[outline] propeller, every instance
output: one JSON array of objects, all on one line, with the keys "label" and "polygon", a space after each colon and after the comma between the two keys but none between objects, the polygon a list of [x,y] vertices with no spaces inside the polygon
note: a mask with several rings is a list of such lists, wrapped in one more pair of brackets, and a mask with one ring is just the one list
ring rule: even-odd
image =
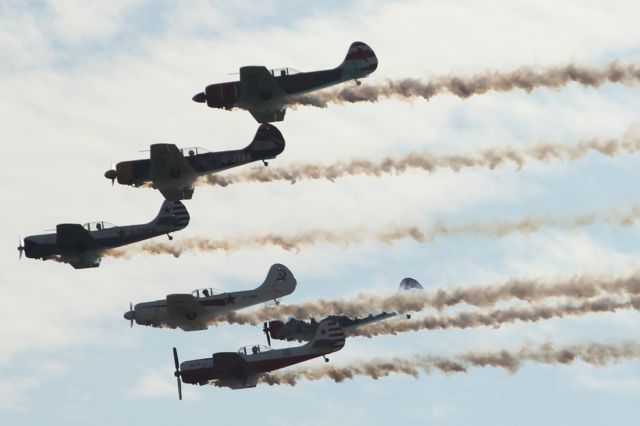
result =
[{"label": "propeller", "polygon": [[116,177],[117,179],[117,171],[114,165],[115,164],[112,164],[110,169],[105,172],[104,175],[106,178],[111,180],[113,187]]},{"label": "propeller", "polygon": [[265,334],[267,338],[268,345],[269,347],[271,343],[270,340],[270,329],[267,322],[264,322],[263,327],[263,331]]},{"label": "propeller", "polygon": [[130,320],[130,328],[132,328],[134,322],[135,316],[135,312],[133,308],[131,301],[130,304],[130,310],[124,314],[124,318],[128,320]]},{"label": "propeller", "polygon": [[25,249],[24,247],[24,243],[22,239],[23,238],[18,238],[18,242],[19,244],[17,248],[17,249],[19,252],[19,261],[22,257],[22,255]]},{"label": "propeller", "polygon": [[173,349],[173,353],[174,363],[176,371],[174,373],[175,378],[176,377],[177,381],[179,400],[182,400],[181,381],[180,377],[181,373],[179,367],[179,362],[178,357],[177,350],[174,346]]}]

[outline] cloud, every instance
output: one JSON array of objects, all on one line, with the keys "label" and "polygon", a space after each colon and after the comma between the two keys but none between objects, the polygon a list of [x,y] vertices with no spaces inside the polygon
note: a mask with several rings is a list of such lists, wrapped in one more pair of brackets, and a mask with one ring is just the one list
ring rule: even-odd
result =
[{"label": "cloud", "polygon": [[161,372],[158,370],[151,370],[147,369],[126,392],[126,397],[133,399],[173,399],[177,398],[177,390],[175,381],[171,380],[173,374],[171,371]]},{"label": "cloud", "polygon": [[71,370],[70,366],[62,362],[50,357],[46,359],[39,359],[36,361],[29,359],[26,363],[28,368],[18,370],[20,374],[15,374],[15,369],[11,372],[5,371],[0,376],[0,410],[15,410],[22,411],[27,409],[31,397],[43,383],[59,378],[68,374]]}]

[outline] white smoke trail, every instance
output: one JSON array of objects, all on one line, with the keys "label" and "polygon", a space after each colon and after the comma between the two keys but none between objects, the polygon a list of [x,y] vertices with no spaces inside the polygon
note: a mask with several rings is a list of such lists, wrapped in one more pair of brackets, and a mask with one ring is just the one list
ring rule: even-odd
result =
[{"label": "white smoke trail", "polygon": [[269,167],[251,168],[231,174],[212,174],[199,178],[198,184],[225,186],[236,183],[249,182],[289,181],[292,185],[301,180],[310,180],[325,179],[331,181],[347,176],[362,175],[378,177],[385,174],[401,174],[410,169],[417,169],[431,172],[444,168],[458,172],[463,169],[477,167],[493,169],[511,162],[521,169],[528,160],[549,161],[556,159],[575,160],[580,159],[590,152],[595,152],[612,157],[621,153],[637,153],[640,149],[640,136],[637,127],[632,127],[621,139],[593,139],[582,141],[576,145],[558,144],[542,142],[530,147],[507,147],[484,150],[476,153],[447,155],[436,155],[414,152],[401,157],[386,157],[377,161],[358,159],[337,162],[329,165],[303,163],[280,167]]},{"label": "white smoke trail", "polygon": [[566,316],[576,316],[591,313],[613,312],[623,309],[631,309],[640,310],[640,296],[634,296],[627,301],[621,302],[605,297],[594,300],[588,300],[578,304],[572,302],[553,306],[547,305],[533,305],[525,307],[514,307],[503,309],[495,309],[488,312],[461,312],[452,316],[431,316],[402,321],[383,321],[350,330],[348,335],[370,337],[381,335],[396,334],[402,332],[426,330],[457,328],[468,328],[484,326],[497,327],[518,321],[533,322],[555,318],[562,318]]},{"label": "white smoke trail", "polygon": [[[360,293],[353,297],[344,299],[321,299],[301,303],[262,307],[251,311],[233,312],[214,322],[225,321],[235,323],[259,324],[265,321],[290,317],[302,320],[311,318],[320,319],[332,315],[343,315],[353,318],[361,318],[373,313],[382,312],[419,312],[428,308],[441,309],[463,303],[483,307],[493,306],[499,301],[517,299],[530,303],[553,297],[563,297],[573,301],[581,301],[604,295],[621,297],[625,296],[640,297],[640,272],[635,272],[627,277],[621,278],[593,276],[580,276],[563,279],[515,279],[502,283],[485,286],[465,287],[458,287],[450,290],[442,288],[432,291],[405,291],[387,295]],[[593,304],[591,312],[597,308],[599,304]],[[506,318],[503,312],[501,318]]]},{"label": "white smoke trail", "polygon": [[567,365],[579,360],[592,365],[599,366],[640,358],[640,343],[631,340],[616,345],[598,343],[578,344],[561,347],[548,343],[535,348],[527,345],[516,351],[503,350],[494,352],[473,351],[450,357],[416,355],[403,357],[379,358],[358,361],[345,365],[325,365],[321,367],[301,368],[269,373],[260,377],[260,382],[272,385],[280,384],[294,386],[302,379],[312,381],[328,378],[338,383],[361,376],[377,379],[394,374],[402,374],[411,376],[417,379],[421,373],[427,375],[436,370],[446,374],[467,372],[471,367],[492,367],[505,369],[513,374],[526,362],[533,362],[542,364]]},{"label": "white smoke trail", "polygon": [[640,84],[640,66],[636,64],[624,64],[614,61],[602,67],[590,67],[572,64],[540,70],[529,67],[522,67],[512,72],[487,72],[467,77],[451,75],[433,77],[427,80],[409,78],[396,80],[388,80],[382,84],[366,83],[357,87],[345,85],[338,88],[316,92],[294,98],[289,101],[291,106],[303,105],[324,108],[331,104],[365,102],[375,102],[387,98],[405,100],[420,98],[428,100],[441,93],[449,93],[464,99],[490,91],[505,92],[520,89],[528,93],[537,88],[544,87],[557,89],[573,82],[589,87],[597,88],[607,82],[634,86]]},{"label": "white smoke trail", "polygon": [[267,246],[277,246],[288,251],[299,250],[304,246],[319,243],[339,245],[344,247],[370,239],[387,244],[404,239],[411,239],[419,243],[430,243],[439,238],[460,235],[472,235],[499,238],[512,233],[531,233],[547,228],[573,229],[594,224],[600,221],[612,226],[623,227],[633,225],[640,216],[640,206],[632,206],[624,211],[619,209],[597,213],[587,213],[572,217],[531,216],[518,220],[495,220],[488,222],[474,222],[458,225],[448,225],[438,221],[428,229],[415,226],[401,226],[389,225],[381,231],[363,229],[353,230],[310,230],[290,235],[279,235],[271,233],[240,238],[214,239],[194,237],[180,240],[177,239],[169,243],[151,241],[116,249],[104,251],[106,256],[126,258],[137,252],[145,252],[151,254],[170,254],[177,258],[187,251],[233,251],[245,248],[257,248]]}]

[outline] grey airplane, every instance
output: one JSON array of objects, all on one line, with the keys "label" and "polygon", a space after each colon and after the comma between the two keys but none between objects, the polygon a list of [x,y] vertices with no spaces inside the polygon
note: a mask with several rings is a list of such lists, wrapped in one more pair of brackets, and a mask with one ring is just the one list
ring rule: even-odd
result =
[{"label": "grey airplane", "polygon": [[297,282],[290,270],[282,264],[273,264],[270,269],[263,283],[255,289],[224,293],[218,293],[211,288],[196,289],[189,294],[167,294],[166,299],[140,303],[137,304],[124,314],[124,318],[130,321],[132,327],[134,320],[137,324],[156,327],[180,328],[185,331],[203,330],[207,329],[211,321],[231,312],[261,303],[271,301],[279,302],[277,299],[290,294],[295,290]]},{"label": "grey airplane", "polygon": [[202,148],[186,148],[180,149],[174,144],[159,143],[150,145],[150,159],[144,159],[119,162],[112,169],[105,171],[104,176],[113,182],[117,179],[119,184],[137,187],[149,185],[154,188],[159,190],[167,200],[173,201],[187,199],[191,199],[194,191],[194,183],[199,176],[210,174],[257,161],[262,161],[267,166],[266,160],[271,159],[282,153],[285,147],[285,142],[283,136],[277,128],[269,124],[262,124],[258,129],[252,142],[245,149],[216,152],[209,152]]},{"label": "grey airplane", "polygon": [[28,236],[19,244],[18,248],[20,259],[24,251],[27,258],[58,261],[71,264],[74,268],[79,269],[98,267],[105,250],[119,247],[165,234],[172,238],[169,233],[181,230],[188,225],[190,218],[185,206],[180,201],[164,201],[156,218],[146,224],[122,226],[116,226],[104,221],[92,222],[81,224],[73,223],[57,224],[55,233],[51,233]]}]

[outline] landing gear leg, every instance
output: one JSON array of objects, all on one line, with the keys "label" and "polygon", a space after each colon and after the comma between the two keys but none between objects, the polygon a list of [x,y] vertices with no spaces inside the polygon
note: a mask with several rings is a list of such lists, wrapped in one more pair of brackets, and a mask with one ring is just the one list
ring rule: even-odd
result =
[{"label": "landing gear leg", "polygon": [[360,81],[356,79],[353,80],[355,81],[357,86],[360,86],[362,84],[361,81]]},{"label": "landing gear leg", "polygon": [[325,361],[325,362],[329,362],[329,360],[324,354],[323,357]]},{"label": "landing gear leg", "polygon": [[170,241],[173,240],[173,236],[172,236],[168,233],[167,232],[167,236]]},{"label": "landing gear leg", "polygon": [[263,163],[266,168],[268,166],[268,162],[266,160],[262,160]]}]

